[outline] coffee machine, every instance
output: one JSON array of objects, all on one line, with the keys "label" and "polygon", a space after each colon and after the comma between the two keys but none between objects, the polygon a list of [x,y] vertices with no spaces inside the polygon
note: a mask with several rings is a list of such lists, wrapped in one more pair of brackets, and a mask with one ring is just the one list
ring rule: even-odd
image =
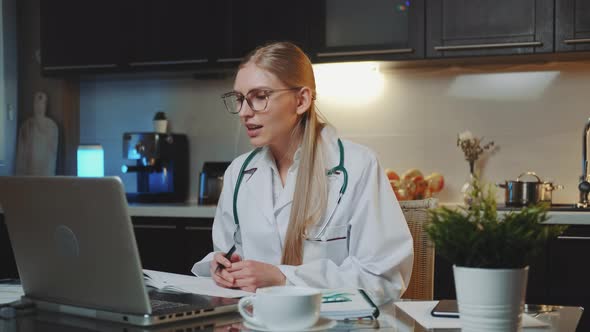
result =
[{"label": "coffee machine", "polygon": [[150,132],[123,133],[123,158],[136,163],[122,166],[122,173],[136,173],[137,183],[137,191],[126,193],[128,202],[146,203],[167,202],[185,202],[188,196],[189,182],[189,157],[188,140],[185,134],[166,134]]}]

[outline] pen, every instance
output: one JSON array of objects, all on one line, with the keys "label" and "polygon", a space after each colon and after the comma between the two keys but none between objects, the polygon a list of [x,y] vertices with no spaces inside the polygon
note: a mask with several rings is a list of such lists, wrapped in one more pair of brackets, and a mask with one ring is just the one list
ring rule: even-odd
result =
[{"label": "pen", "polygon": [[[230,260],[230,259],[232,255],[236,249],[235,243],[230,249],[224,256],[226,259]],[[221,264],[218,264],[217,269],[216,267],[215,273],[217,273],[222,269],[225,267]]]}]

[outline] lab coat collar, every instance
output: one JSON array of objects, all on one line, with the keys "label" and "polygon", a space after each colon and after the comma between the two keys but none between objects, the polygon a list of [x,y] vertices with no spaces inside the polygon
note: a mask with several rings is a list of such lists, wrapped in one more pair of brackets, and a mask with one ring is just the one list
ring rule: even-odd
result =
[{"label": "lab coat collar", "polygon": [[[276,168],[276,163],[269,148],[265,146],[251,163],[246,171],[250,169],[256,168],[256,170],[249,178],[245,178],[246,187],[248,188],[248,194],[255,198],[259,207],[269,223],[276,224],[275,212],[292,203],[294,194],[294,189],[295,185],[286,187],[283,189],[291,191],[285,195],[281,195],[281,200],[276,203],[273,208],[272,168]],[[337,141],[338,137],[335,129],[330,126],[325,126],[320,133],[322,139],[324,156],[327,169],[330,169],[338,165],[340,155]],[[337,202],[339,189],[343,181],[343,175],[332,174],[328,177],[329,193],[327,211],[331,211],[331,209]],[[294,163],[292,167],[298,167],[302,155],[299,147],[294,156]]]},{"label": "lab coat collar", "polygon": [[250,164],[245,171],[256,168],[255,172],[249,177],[245,178],[244,188],[246,186],[245,194],[250,196],[249,202],[254,200],[270,224],[275,224],[275,219],[273,211],[272,169],[268,166],[269,160],[267,159],[272,158],[267,147],[264,147]]}]

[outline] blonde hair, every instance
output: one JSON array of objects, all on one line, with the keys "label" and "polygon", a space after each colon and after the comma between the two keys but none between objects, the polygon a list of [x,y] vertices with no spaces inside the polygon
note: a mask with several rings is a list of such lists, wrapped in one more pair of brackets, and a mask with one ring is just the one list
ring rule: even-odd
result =
[{"label": "blonde hair", "polygon": [[282,264],[291,265],[301,265],[303,260],[303,244],[309,228],[317,223],[325,213],[327,202],[328,189],[325,164],[321,146],[321,138],[320,133],[326,122],[317,111],[315,107],[316,86],[311,62],[305,53],[297,46],[288,42],[275,42],[256,49],[245,58],[240,65],[240,69],[250,63],[273,74],[288,87],[294,87],[305,86],[312,90],[312,101],[309,109],[302,115],[298,125],[293,130],[303,130],[301,154],[292,207],[282,257]]}]

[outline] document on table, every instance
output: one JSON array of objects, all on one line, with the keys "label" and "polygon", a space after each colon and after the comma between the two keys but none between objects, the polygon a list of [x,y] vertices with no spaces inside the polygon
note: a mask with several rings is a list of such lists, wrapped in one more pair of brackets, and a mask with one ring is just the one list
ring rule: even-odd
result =
[{"label": "document on table", "polygon": [[[441,328],[442,329],[456,329],[461,328],[460,319],[456,318],[451,318],[433,317],[430,313],[439,301],[401,301],[395,303],[396,306],[410,316],[423,327],[427,329]],[[546,327],[550,325],[526,314],[523,314],[522,325],[524,327]]]},{"label": "document on table", "polygon": [[24,294],[23,287],[19,284],[0,284],[0,304],[4,304],[13,302],[20,299]]},{"label": "document on table", "polygon": [[146,286],[154,287],[159,290],[172,292],[187,293],[191,293],[210,296],[233,298],[237,298],[245,296],[252,295],[253,293],[240,290],[224,288],[216,285],[212,278],[199,277],[149,270],[144,269],[143,272]]}]

